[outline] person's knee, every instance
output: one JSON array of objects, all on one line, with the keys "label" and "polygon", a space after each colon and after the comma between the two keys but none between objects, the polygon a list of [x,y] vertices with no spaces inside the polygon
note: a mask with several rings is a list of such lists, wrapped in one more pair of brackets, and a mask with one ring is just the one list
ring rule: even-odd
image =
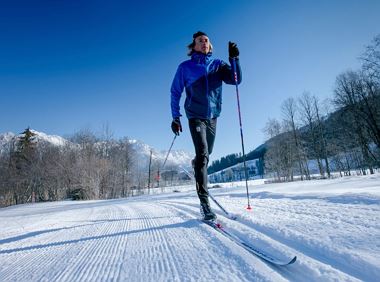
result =
[{"label": "person's knee", "polygon": [[197,155],[195,159],[195,168],[201,168],[206,166],[207,168],[208,162],[209,159],[207,154],[203,154],[201,155]]}]

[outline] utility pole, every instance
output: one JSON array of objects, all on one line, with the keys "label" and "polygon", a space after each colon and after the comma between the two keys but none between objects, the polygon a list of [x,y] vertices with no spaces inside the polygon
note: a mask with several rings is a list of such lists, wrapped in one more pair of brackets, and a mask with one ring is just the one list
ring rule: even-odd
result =
[{"label": "utility pole", "polygon": [[158,189],[160,186],[160,168],[158,168],[157,175],[156,180],[157,178]]},{"label": "utility pole", "polygon": [[150,194],[150,190],[151,176],[151,170],[152,154],[152,150],[150,150],[150,156],[149,165],[148,180],[148,195]]}]

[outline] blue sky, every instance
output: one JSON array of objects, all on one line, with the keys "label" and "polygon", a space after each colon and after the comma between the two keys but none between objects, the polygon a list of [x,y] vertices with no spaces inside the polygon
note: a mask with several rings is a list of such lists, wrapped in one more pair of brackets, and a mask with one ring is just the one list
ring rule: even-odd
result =
[{"label": "blue sky", "polygon": [[[375,35],[380,33],[379,17],[380,1],[337,0],[333,1],[263,1],[85,1],[0,1],[0,132],[20,132],[28,126],[48,134],[69,135],[87,127],[98,133],[107,123],[116,138],[127,136],[134,139],[139,139],[158,149],[168,149],[172,140],[170,104],[170,86],[178,64],[187,59],[185,46],[191,41],[193,32],[201,30],[208,34],[214,47],[214,57],[228,61],[227,44],[230,40],[238,43],[244,82],[239,86],[246,151],[252,150],[265,140],[262,131],[268,118],[281,118],[280,104],[288,97],[296,97],[306,90],[322,98],[332,97],[335,78],[340,73],[348,69],[357,69],[360,64],[357,59]],[[233,86],[225,85],[223,91],[223,110],[218,122],[217,135],[212,160],[241,150],[235,90]],[[177,139],[174,148],[194,152],[187,124],[186,118],[182,118],[184,133]]]}]

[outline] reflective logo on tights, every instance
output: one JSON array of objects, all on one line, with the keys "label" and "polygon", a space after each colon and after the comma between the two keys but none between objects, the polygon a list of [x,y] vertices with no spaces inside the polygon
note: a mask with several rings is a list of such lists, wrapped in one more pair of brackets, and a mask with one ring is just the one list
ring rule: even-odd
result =
[{"label": "reflective logo on tights", "polygon": [[198,127],[196,127],[196,131],[199,132],[201,131],[201,129],[198,125]]}]

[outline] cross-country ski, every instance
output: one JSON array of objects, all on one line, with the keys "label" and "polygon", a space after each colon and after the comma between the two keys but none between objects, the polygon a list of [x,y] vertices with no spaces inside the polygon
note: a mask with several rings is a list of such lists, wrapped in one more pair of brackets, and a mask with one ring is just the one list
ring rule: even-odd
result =
[{"label": "cross-country ski", "polygon": [[210,226],[220,233],[227,237],[233,241],[239,246],[245,249],[249,252],[261,258],[266,261],[275,265],[282,266],[284,266],[292,264],[296,261],[297,257],[295,256],[291,259],[287,261],[283,260],[281,260],[273,256],[273,254],[268,254],[266,253],[254,246],[237,237],[232,234],[220,223],[216,221],[204,220],[201,221]]}]

